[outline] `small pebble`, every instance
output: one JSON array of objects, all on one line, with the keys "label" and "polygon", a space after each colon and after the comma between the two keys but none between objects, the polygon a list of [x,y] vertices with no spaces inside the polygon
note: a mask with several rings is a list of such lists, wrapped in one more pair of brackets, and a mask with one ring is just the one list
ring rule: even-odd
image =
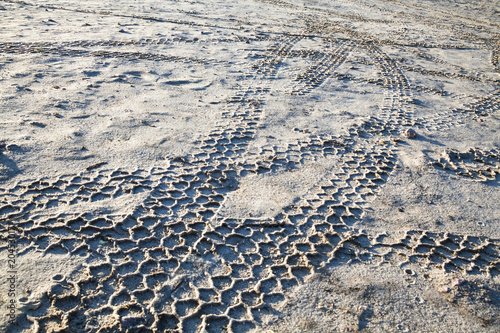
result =
[{"label": "small pebble", "polygon": [[438,288],[438,292],[443,293],[448,293],[450,290],[451,289],[447,286],[442,286]]},{"label": "small pebble", "polygon": [[417,137],[417,133],[412,129],[407,129],[404,133],[405,137],[409,138],[410,139],[415,139]]},{"label": "small pebble", "polygon": [[454,280],[453,279],[452,286],[453,287],[455,287],[460,286],[464,284],[465,284],[466,280],[462,278],[458,278]]}]

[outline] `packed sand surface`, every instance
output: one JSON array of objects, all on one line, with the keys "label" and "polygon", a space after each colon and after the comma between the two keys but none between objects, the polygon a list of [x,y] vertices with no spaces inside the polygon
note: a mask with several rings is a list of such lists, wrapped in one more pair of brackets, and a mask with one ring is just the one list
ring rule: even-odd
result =
[{"label": "packed sand surface", "polygon": [[466,0],[201,0],[46,0],[34,1],[0,0],[0,332],[500,332],[500,5],[499,1]]}]

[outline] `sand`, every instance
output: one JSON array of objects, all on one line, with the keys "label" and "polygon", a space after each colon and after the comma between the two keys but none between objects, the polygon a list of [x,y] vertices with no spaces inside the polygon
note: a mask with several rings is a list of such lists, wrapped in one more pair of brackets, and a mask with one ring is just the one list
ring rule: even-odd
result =
[{"label": "sand", "polygon": [[362,0],[323,1],[273,0],[247,1],[93,1],[1,1],[0,9],[0,332],[500,332],[500,133],[500,5],[498,1]]}]

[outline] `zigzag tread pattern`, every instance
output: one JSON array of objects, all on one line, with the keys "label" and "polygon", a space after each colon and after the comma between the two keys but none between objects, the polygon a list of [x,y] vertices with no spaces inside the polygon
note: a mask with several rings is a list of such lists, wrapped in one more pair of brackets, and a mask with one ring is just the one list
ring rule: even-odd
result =
[{"label": "zigzag tread pattern", "polygon": [[[399,148],[389,139],[417,121],[423,124],[443,118],[440,114],[431,119],[420,119],[413,116],[413,88],[401,67],[375,43],[326,36],[334,46],[331,53],[293,50],[313,29],[306,30],[303,36],[281,34],[274,41],[269,38],[252,40],[273,42],[250,67],[246,75],[251,83],[228,101],[228,109],[222,112],[225,123],[217,127],[205,138],[197,142],[199,148],[190,155],[172,160],[169,166],[146,169],[99,169],[63,175],[55,179],[24,180],[8,188],[0,188],[1,241],[7,240],[7,227],[13,225],[18,233],[18,254],[24,255],[34,251],[50,254],[67,254],[86,257],[85,271],[76,279],[61,276],[35,307],[25,314],[35,332],[63,331],[90,332],[193,332],[250,331],[260,328],[264,314],[277,314],[287,291],[301,284],[314,273],[331,266],[356,262],[402,264],[411,262],[425,266],[471,273],[500,274],[500,241],[483,237],[413,230],[398,238],[384,233],[375,234],[353,227],[360,221],[364,208],[380,191],[396,168]],[[385,88],[384,100],[376,115],[338,135],[310,134],[284,147],[262,147],[258,154],[246,150],[259,131],[272,81],[289,57],[308,57],[314,63],[291,80],[295,85],[291,94],[304,95],[312,93],[331,78],[340,75],[334,72],[357,47],[366,52],[379,71],[379,84]],[[304,167],[306,162],[318,158],[338,158],[338,164],[314,188],[270,218],[226,218],[219,215],[221,207],[243,177]],[[107,41],[85,44],[67,43],[61,48],[53,43],[1,43],[2,52],[20,54],[46,52],[58,56],[94,56],[132,58],[155,61],[182,61],[207,64],[205,60],[139,53],[76,50],[80,47],[122,47],[128,43]],[[451,170],[459,175],[494,180],[499,171],[498,152],[477,150],[464,153],[449,150],[446,157],[432,165]],[[141,196],[142,202],[127,214],[101,214],[72,212],[72,207],[120,198],[125,196]],[[465,108],[481,115],[498,109],[498,96],[494,95]],[[470,113],[453,110],[438,126],[469,118]],[[146,40],[135,43],[151,45],[169,42]],[[384,143],[379,145],[369,144],[375,138]],[[63,213],[56,213],[56,208],[67,207]]]}]

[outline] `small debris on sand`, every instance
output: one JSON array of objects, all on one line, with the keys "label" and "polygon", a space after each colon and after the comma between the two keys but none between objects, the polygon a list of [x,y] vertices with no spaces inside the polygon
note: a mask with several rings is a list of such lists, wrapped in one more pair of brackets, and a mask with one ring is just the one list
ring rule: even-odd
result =
[{"label": "small debris on sand", "polygon": [[410,129],[412,128],[408,129],[404,132],[404,136],[407,138],[411,139],[415,139],[417,137],[417,133],[412,129]]},{"label": "small debris on sand", "polygon": [[442,286],[438,288],[437,291],[441,293],[448,293],[450,290],[451,289],[447,286]]},{"label": "small debris on sand", "polygon": [[107,162],[102,162],[95,164],[88,167],[85,169],[88,171],[95,169],[107,164]]},{"label": "small debris on sand", "polygon": [[451,283],[452,287],[456,287],[461,286],[466,283],[466,280],[462,278],[455,278],[457,279],[453,280],[452,285]]}]

